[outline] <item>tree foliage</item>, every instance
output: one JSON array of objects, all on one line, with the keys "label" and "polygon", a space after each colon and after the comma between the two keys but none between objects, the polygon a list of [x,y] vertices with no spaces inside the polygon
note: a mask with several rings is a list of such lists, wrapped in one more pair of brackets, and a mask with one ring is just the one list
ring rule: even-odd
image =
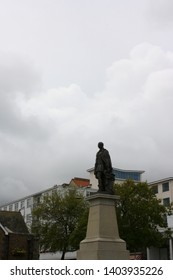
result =
[{"label": "tree foliage", "polygon": [[74,188],[70,188],[64,192],[56,192],[53,194],[44,196],[41,202],[33,211],[33,219],[32,232],[38,234],[40,238],[40,245],[42,250],[48,250],[52,252],[62,251],[62,259],[64,259],[65,254],[69,249],[74,250],[78,249],[80,241],[85,238],[87,223],[88,211],[88,207],[86,202],[83,196]]},{"label": "tree foliage", "polygon": [[122,184],[115,184],[115,193],[120,196],[120,200],[117,204],[117,216],[119,227],[119,231],[121,238],[125,240],[127,244],[128,248],[131,252],[138,251],[144,252],[146,247],[155,246],[161,246],[164,241],[164,236],[159,231],[158,227],[166,227],[166,210],[165,206],[161,205],[159,200],[156,197],[152,190],[148,186],[146,182],[135,183],[131,180],[127,180]]}]

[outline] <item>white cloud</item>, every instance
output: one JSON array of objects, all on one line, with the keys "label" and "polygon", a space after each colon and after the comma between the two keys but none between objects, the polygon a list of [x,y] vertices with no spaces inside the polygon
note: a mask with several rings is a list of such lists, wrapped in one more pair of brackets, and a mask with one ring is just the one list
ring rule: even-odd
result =
[{"label": "white cloud", "polygon": [[[87,176],[86,169],[92,167],[94,164],[98,141],[103,141],[110,152],[114,166],[121,168],[146,170],[146,178],[149,180],[167,176],[171,176],[173,160],[172,146],[173,134],[171,130],[171,122],[173,118],[172,106],[173,100],[173,53],[165,51],[159,47],[146,43],[133,47],[127,58],[115,61],[107,70],[106,82],[103,90],[89,97],[76,83],[63,87],[40,91],[36,94],[29,94],[25,99],[25,90],[20,89],[20,95],[16,90],[17,86],[10,90],[10,97],[3,101],[5,120],[0,122],[0,153],[1,157],[0,164],[1,171],[0,180],[3,189],[1,200],[11,199],[8,191],[16,193],[18,189],[21,194],[34,192],[43,188],[69,181],[73,176]],[[6,95],[4,89],[1,97]],[[10,79],[11,75],[9,75],[9,83],[12,83]],[[9,129],[5,130],[6,125]]]},{"label": "white cloud", "polygon": [[[173,66],[172,53],[163,52],[159,47],[144,43],[135,47],[131,52],[129,58],[114,62],[108,70],[108,79],[105,90],[102,95],[102,109],[106,103],[105,112],[108,107],[108,116],[112,114],[115,121],[107,124],[106,129],[109,130],[109,136],[114,137],[114,141],[111,141],[111,145],[114,145],[115,159],[115,164],[119,163],[123,166],[133,167],[137,166],[148,171],[147,178],[151,178],[158,168],[159,172],[163,168],[162,173],[156,175],[160,177],[171,173],[172,159],[171,143],[173,136],[170,128],[173,115],[171,105],[173,101],[173,85],[172,80]],[[162,159],[166,159],[167,164],[165,169]],[[118,147],[117,152],[115,147]]]},{"label": "white cloud", "polygon": [[33,192],[56,184],[67,182],[74,176],[87,176],[86,169],[94,165],[97,141],[103,141],[110,151],[114,166],[121,168],[146,169],[145,179],[157,179],[168,176],[172,176],[172,137],[171,122],[173,117],[172,108],[173,76],[172,0],[124,1],[114,0],[106,1],[94,0],[91,10],[90,0],[84,4],[79,1],[75,1],[75,6],[70,0],[64,1],[37,1],[7,0],[1,1],[0,18],[0,32],[1,36],[0,53],[0,187],[5,186],[1,192],[0,200]]}]

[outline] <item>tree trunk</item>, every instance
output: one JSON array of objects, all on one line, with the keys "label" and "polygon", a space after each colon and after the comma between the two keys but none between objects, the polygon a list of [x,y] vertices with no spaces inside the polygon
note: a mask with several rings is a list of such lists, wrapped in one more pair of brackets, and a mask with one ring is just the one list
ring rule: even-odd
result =
[{"label": "tree trunk", "polygon": [[64,260],[66,251],[64,250],[62,253],[61,260]]}]

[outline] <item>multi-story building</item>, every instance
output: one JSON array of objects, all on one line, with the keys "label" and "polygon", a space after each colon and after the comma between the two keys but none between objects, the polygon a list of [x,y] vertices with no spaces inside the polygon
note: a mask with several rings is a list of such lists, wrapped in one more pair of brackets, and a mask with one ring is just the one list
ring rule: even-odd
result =
[{"label": "multi-story building", "polygon": [[[97,180],[94,175],[94,168],[92,168],[87,170],[90,174],[90,179],[87,179],[75,177],[71,180],[69,184],[57,185],[47,189],[30,195],[0,206],[0,210],[3,211],[20,211],[28,227],[30,227],[32,219],[32,210],[40,201],[42,196],[46,194],[51,194],[57,190],[62,191],[68,186],[74,186],[79,188],[85,197],[89,196],[91,192],[95,192],[98,188],[97,186],[98,184]],[[135,181],[141,181],[141,174],[145,171],[129,170],[124,170],[116,168],[113,168],[113,172],[115,176],[115,182],[121,182],[129,178],[134,180]]]},{"label": "multi-story building", "polygon": [[76,178],[76,177],[70,181],[70,184],[56,185],[50,188],[44,190],[19,199],[6,204],[0,206],[0,211],[16,211],[16,212],[20,211],[22,215],[27,226],[30,227],[32,220],[32,210],[40,201],[43,196],[47,194],[50,195],[57,191],[63,192],[69,187],[78,187],[78,189],[84,196],[85,197],[89,196],[91,192],[95,192],[96,190],[91,188],[88,179],[80,178]]},{"label": "multi-story building", "polygon": [[[141,180],[142,174],[145,172],[141,170],[127,170],[115,168],[113,168],[113,173],[115,176],[115,183],[121,183],[126,180],[129,179],[131,179],[135,181],[136,182],[140,182]],[[90,184],[92,187],[93,189],[98,188],[98,182],[96,178],[95,177],[94,172],[94,168],[91,168],[87,170],[90,174]]]},{"label": "multi-story building", "polygon": [[38,192],[25,197],[19,198],[18,200],[12,201],[11,202],[0,206],[0,210],[3,211],[16,211],[16,212],[20,211],[22,215],[27,226],[30,226],[32,219],[32,211],[33,207],[37,205],[40,201],[41,197],[45,194],[51,194],[58,189],[62,189],[63,187],[64,186],[60,186],[54,185],[56,186],[47,189],[43,191]]},{"label": "multi-story building", "polygon": [[[46,194],[51,194],[57,190],[62,191],[68,186],[72,186],[77,187],[82,190],[81,191],[85,197],[89,196],[91,192],[95,192],[98,188],[98,184],[97,180],[94,175],[94,168],[92,168],[87,170],[90,174],[90,179],[81,178],[75,177],[71,180],[69,184],[57,185],[47,189],[30,195],[0,206],[0,210],[3,211],[20,211],[28,227],[30,226],[32,219],[32,209],[39,203],[42,196]],[[113,168],[113,172],[115,176],[115,182],[121,182],[129,178],[134,180],[135,181],[141,181],[141,174],[145,171],[131,170],[124,170],[116,168]]]},{"label": "multi-story building", "polygon": [[167,178],[166,178],[155,181],[148,183],[148,184],[153,190],[156,195],[157,198],[160,199],[162,204],[166,206],[170,205],[171,202],[173,202],[173,177],[169,177]]},{"label": "multi-story building", "polygon": [[[167,178],[161,179],[156,181],[150,182],[148,184],[153,190],[153,191],[158,199],[160,200],[163,205],[168,206],[173,202],[173,177],[169,177]],[[167,255],[169,259],[173,259],[173,241],[171,237],[169,240],[169,249],[167,250],[164,248],[156,248],[148,250],[149,259],[156,259],[156,256],[161,259],[167,258],[166,255]],[[171,216],[167,216],[167,220],[168,226],[172,231],[173,233],[173,215],[169,215]],[[163,230],[162,228],[161,231]]]}]

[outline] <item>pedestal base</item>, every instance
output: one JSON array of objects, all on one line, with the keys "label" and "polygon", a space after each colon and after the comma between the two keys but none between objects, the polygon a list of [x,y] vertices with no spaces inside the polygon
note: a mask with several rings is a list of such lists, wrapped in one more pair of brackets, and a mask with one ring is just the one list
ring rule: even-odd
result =
[{"label": "pedestal base", "polygon": [[92,240],[91,241],[85,240],[80,243],[80,249],[77,253],[77,259],[80,260],[125,260],[129,259],[129,254],[127,250],[126,249],[126,245],[124,241],[120,240],[111,241],[105,240],[100,240]]},{"label": "pedestal base", "polygon": [[115,205],[115,201],[117,198],[117,196],[98,193],[90,196],[88,199],[90,203],[89,216],[87,230],[86,238],[80,243],[80,249],[77,253],[77,259],[82,260],[122,260],[129,259],[129,253],[126,249],[126,244],[124,240],[120,239],[118,230],[116,214]]}]

